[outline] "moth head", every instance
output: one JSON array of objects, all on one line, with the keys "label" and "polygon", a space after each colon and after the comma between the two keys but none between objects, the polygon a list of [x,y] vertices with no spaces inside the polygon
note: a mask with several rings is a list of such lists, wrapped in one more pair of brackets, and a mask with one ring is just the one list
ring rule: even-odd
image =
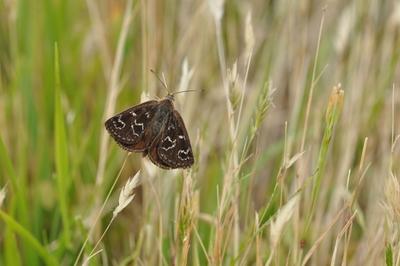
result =
[{"label": "moth head", "polygon": [[182,91],[174,92],[171,93],[167,85],[166,80],[163,72],[162,75],[162,79],[159,77],[153,69],[150,69],[150,70],[156,77],[167,91],[168,93],[166,97],[166,99],[168,99],[172,101],[174,101],[174,95],[180,93],[184,92],[188,92],[199,91],[197,90],[186,90]]},{"label": "moth head", "polygon": [[174,101],[174,94],[177,94],[175,93],[168,93],[166,97],[166,99],[171,100],[169,101]]}]

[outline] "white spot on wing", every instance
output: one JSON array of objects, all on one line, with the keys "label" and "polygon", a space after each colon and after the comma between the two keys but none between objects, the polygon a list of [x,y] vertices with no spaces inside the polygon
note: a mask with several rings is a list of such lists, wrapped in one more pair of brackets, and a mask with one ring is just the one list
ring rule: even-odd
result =
[{"label": "white spot on wing", "polygon": [[173,124],[169,124],[168,126],[168,130],[173,129],[175,129],[175,126]]},{"label": "white spot on wing", "polygon": [[123,129],[126,125],[125,122],[124,123],[121,119],[122,115],[119,115],[118,118],[117,123],[114,119],[113,123],[115,127],[115,128],[119,129]]},{"label": "white spot on wing", "polygon": [[133,134],[139,137],[140,135],[135,132],[134,125],[131,125],[131,127]]},{"label": "white spot on wing", "polygon": [[172,143],[171,146],[165,147],[162,146],[161,148],[165,150],[166,151],[167,151],[175,147],[176,145],[176,140],[177,139],[173,140],[168,136],[163,140],[163,144],[167,142],[164,141],[168,141],[167,140]]},{"label": "white spot on wing", "polygon": [[[133,134],[139,137],[143,131],[144,128],[143,123],[137,123],[136,119],[134,119],[134,124],[131,124],[131,127]],[[140,129],[139,133],[136,132],[134,126],[139,126],[141,127],[141,131]]]},{"label": "white spot on wing", "polygon": [[136,118],[134,121],[134,125],[139,126],[140,126],[143,131],[144,128],[143,123],[137,123]]},{"label": "white spot on wing", "polygon": [[[178,158],[182,160],[188,160],[190,157],[188,155],[190,151],[189,147],[188,149],[184,150],[179,150],[178,154]],[[181,157],[181,154],[185,154],[186,156],[186,158]]]}]

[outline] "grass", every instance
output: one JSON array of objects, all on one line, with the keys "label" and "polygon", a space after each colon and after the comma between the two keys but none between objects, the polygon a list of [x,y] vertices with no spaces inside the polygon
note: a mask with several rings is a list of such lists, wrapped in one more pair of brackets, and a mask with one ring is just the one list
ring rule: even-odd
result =
[{"label": "grass", "polygon": [[[394,1],[337,1],[326,3],[314,1],[110,1],[0,1],[0,265],[332,265],[400,265],[399,227],[400,223],[399,140],[399,89],[400,5]],[[147,99],[162,98],[167,93],[149,70],[164,74],[169,87],[175,91],[193,89],[199,92],[176,94],[175,106],[183,117],[190,136],[195,156],[195,165],[189,170],[162,171],[139,154],[128,154],[111,141],[104,127],[105,118]]]}]

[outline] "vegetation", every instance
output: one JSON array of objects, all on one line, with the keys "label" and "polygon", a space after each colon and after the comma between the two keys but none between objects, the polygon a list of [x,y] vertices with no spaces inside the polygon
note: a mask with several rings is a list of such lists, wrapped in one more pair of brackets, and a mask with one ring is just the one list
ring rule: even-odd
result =
[{"label": "vegetation", "polygon": [[[240,1],[110,0],[96,1],[2,0],[0,4],[0,265],[352,265],[400,265],[400,190],[399,107],[400,4],[395,1],[280,1],[266,0]],[[176,94],[175,107],[182,115],[190,136],[196,161],[190,170],[161,170],[139,154],[128,154],[111,140],[104,127],[104,121],[116,113],[146,100],[165,97],[166,92],[150,70],[164,75],[170,89],[177,91],[193,89],[198,92]]]}]

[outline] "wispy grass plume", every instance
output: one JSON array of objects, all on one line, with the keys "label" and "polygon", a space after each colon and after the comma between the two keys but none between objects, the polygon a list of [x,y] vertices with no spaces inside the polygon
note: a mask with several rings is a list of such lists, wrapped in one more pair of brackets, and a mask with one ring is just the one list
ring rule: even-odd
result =
[{"label": "wispy grass plume", "polygon": [[133,195],[133,190],[138,186],[140,179],[139,180],[140,175],[140,171],[135,174],[135,176],[129,179],[121,190],[118,201],[118,206],[114,209],[113,214],[113,219],[134,199],[135,195],[134,193]]},{"label": "wispy grass plume", "polygon": [[126,208],[126,207],[134,198],[135,197],[134,190],[139,184],[140,180],[140,171],[138,171],[134,176],[128,179],[126,183],[121,190],[121,191],[119,195],[118,204],[115,208],[111,219],[100,237],[97,241],[92,250],[83,264],[87,265],[90,259],[100,252],[101,251],[96,251],[96,250],[98,246],[101,242],[111,226],[111,225],[121,211]]}]

